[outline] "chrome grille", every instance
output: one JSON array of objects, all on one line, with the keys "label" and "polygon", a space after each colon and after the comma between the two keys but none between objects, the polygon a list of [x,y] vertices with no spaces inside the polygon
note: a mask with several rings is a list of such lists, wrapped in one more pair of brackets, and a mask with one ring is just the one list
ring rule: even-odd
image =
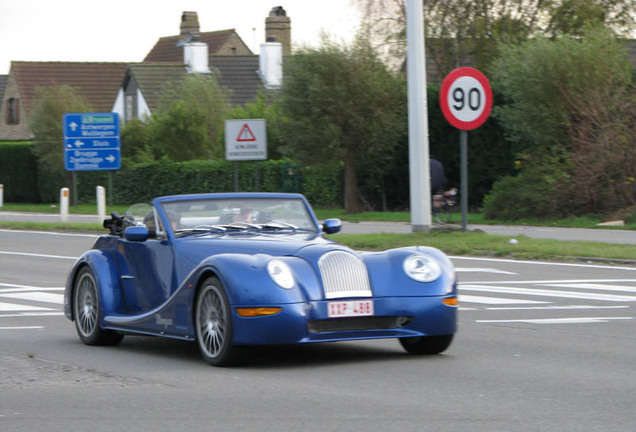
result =
[{"label": "chrome grille", "polygon": [[372,296],[367,269],[365,264],[362,259],[351,253],[343,251],[333,251],[325,254],[318,260],[318,264],[322,278],[326,299],[349,297],[368,297]]}]

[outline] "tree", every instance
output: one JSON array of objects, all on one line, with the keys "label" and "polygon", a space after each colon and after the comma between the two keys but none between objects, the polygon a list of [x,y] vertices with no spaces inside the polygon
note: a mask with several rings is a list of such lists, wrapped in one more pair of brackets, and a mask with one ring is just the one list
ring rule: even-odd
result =
[{"label": "tree", "polygon": [[402,78],[390,72],[370,44],[367,35],[360,34],[350,46],[340,46],[324,37],[319,48],[302,48],[287,61],[282,91],[281,112],[286,119],[285,126],[287,145],[280,149],[288,156],[309,162],[324,162],[336,159],[344,161],[344,181],[345,211],[349,213],[361,212],[361,199],[358,186],[358,168],[363,165],[367,168],[376,167],[366,175],[379,175],[389,159],[405,125],[405,84]]},{"label": "tree", "polygon": [[589,30],[582,38],[563,37],[552,40],[537,38],[520,46],[507,48],[497,62],[495,77],[510,103],[494,109],[495,115],[504,125],[520,156],[522,171],[548,164],[555,165],[556,170],[568,177],[566,181],[546,185],[545,194],[563,196],[562,206],[575,215],[590,212],[603,213],[635,204],[634,181],[636,177],[636,154],[633,149],[636,132],[636,89],[633,79],[633,69],[623,45],[608,30]]},{"label": "tree", "polygon": [[229,107],[229,93],[218,85],[218,76],[214,74],[205,75],[199,74],[191,74],[179,82],[168,86],[164,91],[161,97],[158,109],[150,118],[147,132],[150,148],[144,151],[151,152],[157,160],[166,157],[175,161],[180,161],[196,159],[221,158],[225,154],[219,137],[224,128],[224,119]]},{"label": "tree", "polygon": [[[491,62],[498,54],[499,46],[503,43],[521,43],[531,36],[557,36],[563,34],[580,35],[582,30],[591,24],[601,24],[620,34],[629,35],[633,30],[636,19],[636,0],[423,0],[425,32],[430,70],[435,70],[440,81],[450,70],[460,66],[474,66],[487,73],[491,72]],[[405,30],[406,0],[356,0],[365,18],[373,28],[378,43],[389,47],[388,51],[401,61],[405,58],[406,34]]]},{"label": "tree", "polygon": [[59,189],[64,186],[70,186],[72,182],[72,174],[64,169],[64,149],[63,114],[70,113],[92,112],[91,108],[77,90],[67,85],[60,86],[42,86],[36,88],[35,97],[31,107],[30,127],[34,135],[34,152],[38,161],[38,188],[42,202],[56,202],[59,197]]}]

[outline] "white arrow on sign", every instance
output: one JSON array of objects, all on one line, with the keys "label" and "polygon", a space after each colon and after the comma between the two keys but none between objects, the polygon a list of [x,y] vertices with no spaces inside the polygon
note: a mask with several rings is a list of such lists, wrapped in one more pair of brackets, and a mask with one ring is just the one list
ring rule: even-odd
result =
[{"label": "white arrow on sign", "polygon": [[117,159],[112,155],[110,155],[105,158],[105,159],[111,163],[112,163]]},{"label": "white arrow on sign", "polygon": [[73,132],[75,132],[75,131],[78,126],[78,124],[74,122],[73,122],[69,124],[70,127]]},{"label": "white arrow on sign", "polygon": [[81,148],[85,143],[82,141],[78,140],[77,139],[74,143],[76,147]]}]

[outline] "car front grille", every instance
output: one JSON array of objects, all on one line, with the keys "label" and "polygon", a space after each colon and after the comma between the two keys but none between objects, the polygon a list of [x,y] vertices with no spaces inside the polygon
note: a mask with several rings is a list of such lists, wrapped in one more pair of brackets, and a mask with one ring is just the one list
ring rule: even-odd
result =
[{"label": "car front grille", "polygon": [[376,317],[363,317],[343,318],[308,321],[308,326],[309,332],[313,334],[330,332],[353,331],[376,330],[387,330],[401,328],[408,324],[412,321],[412,317],[408,316],[380,316]]},{"label": "car front grille", "polygon": [[333,251],[325,254],[318,260],[318,264],[320,271],[325,293],[325,298],[330,299],[334,298],[355,297],[368,297],[372,296],[366,265],[361,258],[352,253],[344,251]]}]

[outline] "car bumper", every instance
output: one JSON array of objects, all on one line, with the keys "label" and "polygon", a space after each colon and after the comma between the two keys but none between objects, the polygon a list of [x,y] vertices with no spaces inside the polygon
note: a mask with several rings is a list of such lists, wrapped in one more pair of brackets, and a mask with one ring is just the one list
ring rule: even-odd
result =
[{"label": "car bumper", "polygon": [[374,314],[370,316],[329,318],[327,311],[329,301],[316,301],[279,305],[260,305],[264,307],[282,307],[281,311],[274,315],[244,318],[238,315],[235,310],[243,306],[233,305],[234,344],[254,345],[287,344],[366,339],[426,336],[451,334],[456,333],[457,307],[444,304],[442,300],[450,296],[436,296],[434,297],[408,297],[372,299]]}]

